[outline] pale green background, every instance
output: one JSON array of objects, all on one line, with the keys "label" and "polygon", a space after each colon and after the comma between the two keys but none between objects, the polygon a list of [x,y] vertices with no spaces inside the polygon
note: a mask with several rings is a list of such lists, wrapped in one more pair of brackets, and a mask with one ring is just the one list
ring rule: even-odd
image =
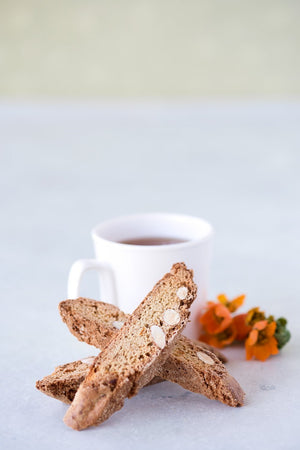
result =
[{"label": "pale green background", "polygon": [[54,0],[50,1],[34,0],[0,0],[0,96],[5,97],[143,97],[241,97],[290,98],[300,95],[299,43],[300,39],[300,0],[106,0]]}]

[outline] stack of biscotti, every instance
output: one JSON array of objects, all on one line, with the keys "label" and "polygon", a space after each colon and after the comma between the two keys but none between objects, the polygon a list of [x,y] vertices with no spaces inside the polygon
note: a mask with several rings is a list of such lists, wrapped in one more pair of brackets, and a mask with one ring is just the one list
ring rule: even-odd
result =
[{"label": "stack of biscotti", "polygon": [[187,322],[189,315],[189,308],[196,295],[196,287],[192,278],[192,273],[182,263],[174,265],[170,273],[165,275],[156,285],[130,317],[111,305],[87,299],[68,300],[60,304],[60,312],[72,333],[79,339],[96,346],[102,350],[98,356],[85,359],[59,367],[50,375],[37,383],[37,388],[49,395],[72,404],[65,417],[65,423],[75,429],[82,429],[102,422],[123,406],[125,398],[136,394],[144,385],[158,381],[158,377],[175,382],[194,392],[198,392],[232,406],[242,406],[244,393],[235,379],[230,376],[222,363],[210,349],[202,343],[191,341],[180,334]]}]

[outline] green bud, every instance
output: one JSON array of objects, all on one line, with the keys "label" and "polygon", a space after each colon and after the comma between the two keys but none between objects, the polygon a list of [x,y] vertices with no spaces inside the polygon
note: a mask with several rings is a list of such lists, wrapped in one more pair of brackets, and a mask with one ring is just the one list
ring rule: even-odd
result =
[{"label": "green bud", "polygon": [[276,329],[274,335],[278,343],[278,349],[282,349],[290,339],[291,335],[290,331],[286,329],[287,320],[282,317],[276,320]]}]

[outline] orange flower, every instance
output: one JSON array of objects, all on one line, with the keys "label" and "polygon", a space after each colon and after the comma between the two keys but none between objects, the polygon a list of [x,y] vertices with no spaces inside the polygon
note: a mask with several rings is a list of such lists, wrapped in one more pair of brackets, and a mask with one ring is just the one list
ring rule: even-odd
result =
[{"label": "orange flower", "polygon": [[248,311],[246,318],[246,324],[250,326],[253,326],[256,322],[265,320],[266,319],[265,314],[264,312],[260,311],[259,307],[255,307]]},{"label": "orange flower", "polygon": [[235,312],[244,302],[245,296],[244,294],[235,298],[231,301],[230,302],[225,294],[221,294],[217,296],[217,297],[220,303],[224,305],[231,312]]},{"label": "orange flower", "polygon": [[252,328],[250,327],[252,326],[247,325],[246,320],[247,314],[240,314],[233,317],[233,322],[236,329],[236,335],[235,339],[241,341],[245,340],[247,337]]},{"label": "orange flower", "polygon": [[200,323],[204,326],[205,330],[208,334],[216,334],[221,332],[225,330],[232,322],[232,318],[229,311],[225,305],[218,303],[208,302],[208,308],[206,312],[199,318]]},{"label": "orange flower", "polygon": [[279,352],[277,340],[275,339],[274,335],[276,328],[276,322],[274,321],[270,323],[266,320],[262,320],[255,323],[253,328],[250,333],[245,343],[246,349],[246,359],[249,360],[253,358],[253,357],[261,361],[265,361],[270,355],[274,355]]},{"label": "orange flower", "polygon": [[228,345],[229,345],[235,340],[236,336],[236,329],[233,323],[231,323],[226,329],[219,333],[213,335],[209,334],[205,334],[200,336],[200,340],[209,344],[215,347],[222,348]]}]

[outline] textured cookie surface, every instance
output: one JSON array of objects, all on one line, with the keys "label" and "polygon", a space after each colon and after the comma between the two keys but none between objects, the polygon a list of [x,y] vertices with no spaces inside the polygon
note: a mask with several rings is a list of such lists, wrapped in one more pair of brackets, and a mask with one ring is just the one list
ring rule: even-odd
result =
[{"label": "textured cookie surface", "polygon": [[80,385],[84,380],[95,357],[82,358],[84,359],[57,366],[53,372],[53,373],[36,382],[36,388],[47,395],[64,402],[65,403],[71,403]]},{"label": "textured cookie surface", "polygon": [[[57,366],[53,372],[53,373],[36,382],[36,388],[46,395],[68,404],[72,402],[79,387],[86,377],[89,371],[90,367],[94,363],[95,356],[90,356],[77,361]],[[160,377],[154,377],[147,386],[163,381]]]},{"label": "textured cookie surface", "polygon": [[216,400],[233,407],[242,406],[244,401],[244,393],[238,382],[229,374],[226,368],[214,353],[181,335],[181,339],[177,341],[165,364],[157,369],[156,375],[173,382],[178,382],[180,378],[180,385],[186,389],[204,395],[209,398]]},{"label": "textured cookie surface", "polygon": [[[59,303],[59,311],[62,318],[68,327],[71,333],[79,340],[94,346],[101,350],[123,325],[130,315],[123,312],[116,306],[103,302],[81,297],[75,300],[66,300]],[[197,341],[197,345],[214,353],[224,364],[227,360],[223,353],[217,349],[205,343]]]},{"label": "textured cookie surface", "polygon": [[[152,379],[156,373],[158,367],[165,362],[174,344],[175,340],[186,324],[189,316],[189,308],[196,295],[196,287],[192,278],[192,271],[187,270],[183,262],[173,265],[171,272],[165,275],[156,285],[124,324],[120,330],[108,343],[95,360],[88,374],[78,390],[72,403],[64,418],[65,423],[72,428],[80,430],[105,420],[113,413],[123,406],[125,398],[136,394],[140,388]],[[164,317],[166,310],[172,310],[180,318],[171,324]]]}]

